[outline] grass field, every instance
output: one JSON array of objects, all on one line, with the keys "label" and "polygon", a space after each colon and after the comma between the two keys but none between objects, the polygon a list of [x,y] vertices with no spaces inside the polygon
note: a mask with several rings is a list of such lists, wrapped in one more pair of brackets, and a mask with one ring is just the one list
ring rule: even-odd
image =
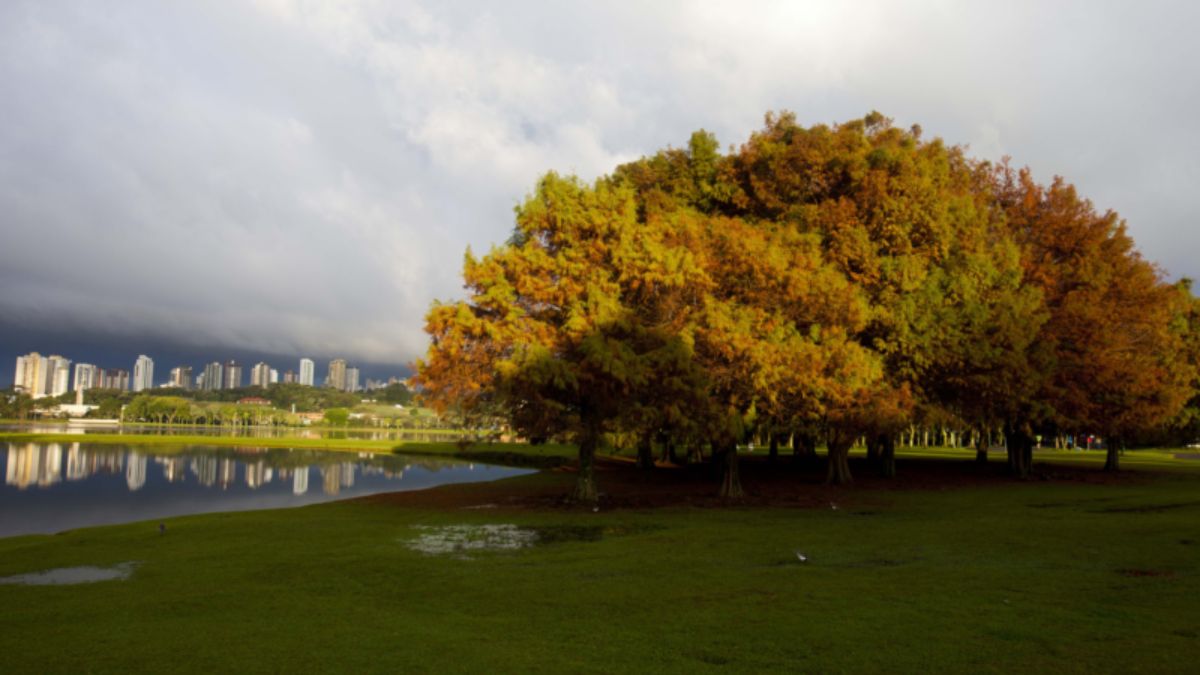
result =
[{"label": "grass field", "polygon": [[[1132,471],[1109,483],[1089,483],[1092,473],[1071,468],[1063,478],[1024,482],[987,478],[973,487],[910,483],[891,489],[866,481],[846,490],[799,484],[797,494],[817,495],[805,508],[781,506],[622,508],[594,512],[565,509],[531,496],[566,493],[574,475],[556,470],[491,484],[453,487],[286,510],[173,518],[161,535],[156,522],[90,529],[56,535],[0,539],[0,576],[68,566],[139,562],[132,579],[71,586],[0,586],[0,670],[7,673],[215,671],[660,672],[1195,672],[1200,646],[1200,473]],[[478,544],[484,526],[544,542],[525,548],[428,554],[411,548],[416,541],[468,532]],[[617,464],[601,472],[601,490],[643,480]],[[946,459],[924,459],[900,470],[958,472]]]}]

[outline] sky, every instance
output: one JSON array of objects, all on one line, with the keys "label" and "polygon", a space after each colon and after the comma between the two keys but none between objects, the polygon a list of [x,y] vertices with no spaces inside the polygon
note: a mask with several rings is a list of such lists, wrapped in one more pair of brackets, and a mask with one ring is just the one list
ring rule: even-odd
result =
[{"label": "sky", "polygon": [[1194,221],[1200,182],[1200,129],[1191,113],[1200,103],[1200,5],[1184,2],[539,2],[324,2],[316,0],[55,2],[4,0],[0,16],[0,386],[11,382],[15,355],[35,350],[128,369],[139,352],[155,356],[159,378],[178,363],[263,357],[283,371],[301,356],[349,359],[368,375],[398,372],[427,347],[422,320],[432,301],[460,299],[462,254],[502,243],[512,230],[514,209],[548,170],[594,179],[628,160],[683,144],[695,129],[712,130],[726,148],[742,143],[771,110],[792,110],[803,125],[840,122],[875,110],[990,160],[1008,156],[1044,181],[1061,174],[1101,209],[1120,212],[1144,255],[1161,265],[1167,278],[1200,276],[1200,226]]}]

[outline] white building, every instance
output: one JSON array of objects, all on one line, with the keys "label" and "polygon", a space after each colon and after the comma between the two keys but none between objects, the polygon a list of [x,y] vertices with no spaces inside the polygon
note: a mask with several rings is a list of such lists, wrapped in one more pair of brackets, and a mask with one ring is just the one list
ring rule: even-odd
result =
[{"label": "white building", "polygon": [[299,384],[307,386],[314,386],[315,364],[311,359],[303,358],[299,362]]},{"label": "white building", "polygon": [[74,374],[74,385],[73,390],[78,391],[98,387],[99,383],[99,368],[93,364],[79,363],[75,365]]},{"label": "white building", "polygon": [[50,364],[47,374],[47,390],[46,394],[49,396],[59,396],[69,391],[70,377],[70,360],[58,355],[53,355],[47,358]]},{"label": "white building", "polygon": [[169,385],[186,390],[191,390],[193,385],[192,376],[192,368],[189,366],[179,366],[170,370],[170,378]]},{"label": "white building", "polygon": [[135,363],[133,371],[132,390],[135,392],[153,388],[153,372],[154,366],[153,361],[150,357],[143,355],[139,355]]},{"label": "white building", "polygon": [[41,356],[37,351],[26,355],[17,357],[14,384],[15,389],[34,398],[39,398],[45,395],[47,384],[49,364],[49,359]]},{"label": "white building", "polygon": [[224,371],[223,366],[220,362],[213,362],[206,365],[202,374],[203,380],[203,385],[198,385],[198,387],[204,390],[218,390],[222,388],[223,384]]},{"label": "white building", "polygon": [[265,388],[270,384],[270,378],[271,368],[266,362],[258,362],[251,370],[250,386]]}]

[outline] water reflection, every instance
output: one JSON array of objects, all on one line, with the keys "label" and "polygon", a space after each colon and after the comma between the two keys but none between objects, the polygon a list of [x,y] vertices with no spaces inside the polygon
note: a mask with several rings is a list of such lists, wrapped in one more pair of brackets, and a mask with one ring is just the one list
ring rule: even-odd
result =
[{"label": "water reflection", "polygon": [[246,438],[352,439],[393,441],[430,442],[453,442],[462,438],[462,434],[444,431],[396,428],[370,428],[366,427],[338,429],[320,428],[257,426],[177,426],[169,427],[153,425],[131,424],[104,426],[83,426],[67,424],[30,423],[0,424],[0,431],[34,433],[91,435],[100,434],[130,434],[164,436],[208,436]]},{"label": "water reflection", "polygon": [[[383,454],[254,448],[219,448],[208,446],[184,446],[176,452],[160,452],[117,446],[80,443],[9,443],[4,458],[6,480],[0,491],[0,536],[53,531],[88,525],[134,521],[190,513],[284,507],[381,492],[424,488],[440,484],[492,480],[529,471],[429,458],[401,457]],[[310,489],[310,480],[319,480],[320,489]]]}]

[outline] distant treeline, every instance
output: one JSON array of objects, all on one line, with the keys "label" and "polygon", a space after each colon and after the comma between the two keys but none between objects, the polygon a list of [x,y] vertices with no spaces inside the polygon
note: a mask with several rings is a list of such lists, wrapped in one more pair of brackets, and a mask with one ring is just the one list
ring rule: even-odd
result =
[{"label": "distant treeline", "polygon": [[[123,405],[128,406],[138,397],[175,398],[198,403],[234,403],[247,398],[260,398],[269,401],[272,407],[291,412],[293,404],[296,412],[317,412],[333,408],[351,408],[368,399],[379,403],[410,405],[414,394],[402,383],[395,383],[381,389],[361,392],[345,392],[330,388],[319,388],[290,383],[280,383],[266,387],[247,387],[219,390],[187,390],[179,388],[160,388],[138,392],[107,389],[90,389],[84,391],[84,404],[100,406],[88,416],[103,418],[117,418]],[[11,390],[5,395],[0,395],[0,418],[16,419],[29,416],[35,406],[43,409],[57,405],[74,403],[77,394],[71,392],[58,397],[48,397],[33,401],[26,396],[15,394]]]}]

